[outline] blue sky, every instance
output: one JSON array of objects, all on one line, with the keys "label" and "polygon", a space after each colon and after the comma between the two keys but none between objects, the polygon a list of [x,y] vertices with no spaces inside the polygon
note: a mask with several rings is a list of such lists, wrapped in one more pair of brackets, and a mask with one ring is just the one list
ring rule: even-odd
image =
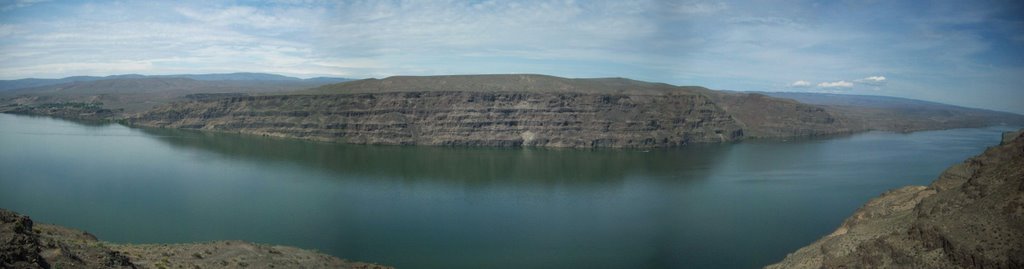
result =
[{"label": "blue sky", "polygon": [[622,77],[681,85],[697,85],[723,90],[828,92],[897,96],[1024,113],[1024,4],[1020,1],[510,1],[250,1],[228,2],[196,1],[19,1],[0,1],[0,79],[63,77],[77,75],[212,73],[217,72],[268,72],[301,77],[332,76],[359,78],[386,76],[491,73],[536,73],[570,77]]}]

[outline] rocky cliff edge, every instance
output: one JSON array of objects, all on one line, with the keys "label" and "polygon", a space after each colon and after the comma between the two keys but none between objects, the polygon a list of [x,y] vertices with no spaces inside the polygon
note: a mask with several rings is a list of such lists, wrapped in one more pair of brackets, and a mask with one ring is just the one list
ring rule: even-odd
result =
[{"label": "rocky cliff edge", "polygon": [[1000,145],[987,149],[984,153],[949,168],[929,186],[909,186],[889,191],[871,200],[859,209],[831,234],[790,254],[782,261],[766,268],[1024,268],[1024,138],[1024,130],[1005,134]]}]

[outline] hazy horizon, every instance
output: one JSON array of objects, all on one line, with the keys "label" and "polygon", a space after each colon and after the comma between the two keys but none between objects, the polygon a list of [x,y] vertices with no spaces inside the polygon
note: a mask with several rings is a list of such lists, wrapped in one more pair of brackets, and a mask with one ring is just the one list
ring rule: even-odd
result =
[{"label": "hazy horizon", "polygon": [[823,2],[727,1],[478,1],[456,2],[357,1],[349,2],[291,1],[221,2],[186,1],[180,2],[110,1],[86,2],[20,0],[0,3],[0,79],[53,78],[84,75],[101,76],[125,74],[163,75],[250,72],[302,77],[380,78],[395,75],[429,75],[531,73],[575,78],[619,77],[678,85],[696,85],[718,90],[820,92],[903,97],[987,109],[1024,113],[1024,54],[1024,3],[993,1],[951,2],[927,1],[891,2],[859,1]]}]

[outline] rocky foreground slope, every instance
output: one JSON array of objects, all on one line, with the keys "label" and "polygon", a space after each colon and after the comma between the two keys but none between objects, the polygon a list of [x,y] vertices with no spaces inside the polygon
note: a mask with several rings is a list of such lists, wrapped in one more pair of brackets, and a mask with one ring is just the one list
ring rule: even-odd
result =
[{"label": "rocky foreground slope", "polygon": [[698,87],[684,87],[614,78],[606,79],[570,79],[539,75],[467,75],[461,76],[406,77],[363,80],[330,85],[291,95],[266,95],[190,101],[160,107],[128,118],[127,122],[134,125],[221,131],[364,144],[575,147],[665,147],[696,143],[732,141],[753,137],[786,137],[825,135],[857,131],[827,110],[793,101],[754,94],[725,94]]},{"label": "rocky foreground slope", "polygon": [[1024,268],[1024,130],[1005,134],[1001,145],[987,149],[984,153],[948,169],[929,186],[911,186],[889,191],[870,201],[848,218],[835,232],[789,255],[782,261],[766,268]]},{"label": "rocky foreground slope", "polygon": [[116,244],[98,241],[96,237],[86,232],[54,225],[32,223],[31,218],[0,208],[0,268],[368,268],[381,269],[390,267],[359,262],[351,262],[317,252],[284,246],[273,246],[240,241],[223,241],[188,244],[154,244],[150,245]]}]

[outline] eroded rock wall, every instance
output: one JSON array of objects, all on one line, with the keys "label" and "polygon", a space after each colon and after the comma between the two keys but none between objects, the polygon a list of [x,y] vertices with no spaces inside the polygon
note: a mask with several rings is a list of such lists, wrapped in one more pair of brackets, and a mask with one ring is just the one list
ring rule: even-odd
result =
[{"label": "eroded rock wall", "polygon": [[241,97],[183,102],[162,107],[128,118],[132,125],[208,130],[366,144],[571,147],[665,147],[696,143],[733,141],[744,137],[741,126],[710,99],[703,95],[682,92],[652,95],[626,94],[508,92],[460,92],[427,91],[318,95],[290,95]]}]

